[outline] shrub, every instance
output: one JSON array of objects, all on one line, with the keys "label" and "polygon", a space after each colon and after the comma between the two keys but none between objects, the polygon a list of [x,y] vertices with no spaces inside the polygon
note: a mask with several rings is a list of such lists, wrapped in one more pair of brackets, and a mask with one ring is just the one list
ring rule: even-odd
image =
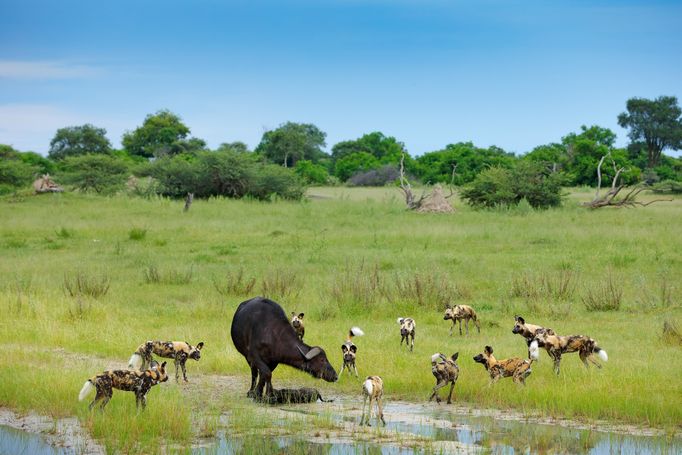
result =
[{"label": "shrub", "polygon": [[306,160],[299,160],[296,164],[294,171],[302,180],[308,184],[319,185],[324,185],[328,183],[329,175],[325,167],[319,164],[312,163],[312,161]]},{"label": "shrub", "polygon": [[254,176],[253,180],[248,192],[249,195],[261,200],[268,200],[275,196],[292,200],[298,200],[302,198],[306,190],[296,175],[290,170],[277,165],[263,165]]},{"label": "shrub", "polygon": [[278,269],[263,276],[261,287],[261,295],[274,300],[285,300],[290,297],[296,297],[300,292],[303,283],[295,272],[290,270],[282,270]]},{"label": "shrub", "polygon": [[141,228],[132,228],[129,232],[129,239],[131,240],[138,241],[146,239],[147,229]]},{"label": "shrub", "polygon": [[477,208],[505,206],[515,206],[524,198],[533,208],[547,208],[561,205],[562,197],[562,185],[564,178],[561,174],[552,172],[541,163],[529,161],[521,161],[512,169],[494,167],[481,172],[470,185],[464,188],[461,193],[462,197],[470,205]]},{"label": "shrub", "polygon": [[6,193],[13,188],[25,186],[29,185],[38,171],[38,167],[33,166],[18,159],[2,159],[0,162],[0,186],[7,187]]},{"label": "shrub", "polygon": [[144,279],[147,284],[160,284],[181,285],[188,284],[192,281],[193,275],[193,268],[191,265],[185,272],[174,269],[170,269],[165,272],[161,272],[155,265],[149,265],[144,271]]},{"label": "shrub", "polygon": [[605,283],[598,284],[596,288],[588,289],[582,297],[582,301],[588,311],[615,311],[619,310],[622,302],[623,294],[623,290],[614,280],[613,276],[609,274]]},{"label": "shrub", "polygon": [[354,152],[336,161],[335,165],[334,174],[342,181],[348,180],[352,175],[369,170],[378,168],[380,164],[376,157],[369,153],[365,152]]},{"label": "shrub", "polygon": [[682,182],[671,180],[664,180],[664,181],[654,184],[651,189],[653,193],[663,194],[667,193],[668,194],[682,194]]},{"label": "shrub", "polygon": [[123,188],[129,173],[128,167],[124,161],[107,155],[99,154],[89,154],[85,155],[75,156],[65,158],[62,163],[61,167],[60,178],[65,184],[70,184],[83,191],[92,191],[106,194],[113,193]]},{"label": "shrub", "polygon": [[243,267],[240,267],[236,272],[228,271],[223,279],[213,278],[213,284],[218,293],[223,296],[235,295],[239,296],[244,295],[249,295],[255,286],[256,281],[256,277],[246,277]]}]

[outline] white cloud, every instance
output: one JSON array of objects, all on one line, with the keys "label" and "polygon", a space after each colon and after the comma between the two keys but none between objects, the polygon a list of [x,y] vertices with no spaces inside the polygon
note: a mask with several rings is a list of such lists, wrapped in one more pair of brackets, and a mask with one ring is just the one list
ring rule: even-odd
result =
[{"label": "white cloud", "polygon": [[52,61],[30,61],[8,60],[0,60],[0,78],[23,79],[66,79],[92,77],[100,73],[100,69],[91,66],[72,64],[66,62]]},{"label": "white cloud", "polygon": [[26,151],[47,152],[49,144],[57,129],[68,126],[74,126],[89,122],[81,116],[50,105],[30,104],[5,104],[0,106],[0,143],[11,145],[19,150]]}]

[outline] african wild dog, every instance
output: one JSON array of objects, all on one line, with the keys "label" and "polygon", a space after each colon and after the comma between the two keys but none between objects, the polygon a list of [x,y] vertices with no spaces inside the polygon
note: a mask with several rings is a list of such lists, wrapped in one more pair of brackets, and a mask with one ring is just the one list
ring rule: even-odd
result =
[{"label": "african wild dog", "polygon": [[[523,317],[516,315],[515,318],[515,324],[512,330],[512,334],[518,334],[524,337],[526,340],[527,345],[529,349],[529,358],[530,356],[530,348],[531,342],[535,339],[536,335],[542,333],[546,333],[550,335],[555,335],[555,332],[551,328],[547,328],[536,325],[526,323]],[[541,347],[544,347],[539,343],[537,344]]]},{"label": "african wild dog", "polygon": [[596,352],[604,362],[608,361],[608,356],[605,350],[597,346],[596,341],[586,336],[579,335],[565,336],[551,335],[543,332],[537,334],[531,345],[531,347],[537,344],[544,347],[549,355],[554,360],[554,369],[557,375],[560,373],[561,354],[578,352],[581,360],[586,367],[589,367],[588,360],[599,368],[603,367],[591,356]]},{"label": "african wild dog", "polygon": [[[403,317],[397,319],[397,321],[400,326],[401,342],[400,341],[401,347],[404,340],[406,345],[410,344],[410,351],[412,351],[414,346],[415,331],[416,325],[414,319],[410,318],[401,318]],[[411,344],[410,341],[410,336],[411,338]]]},{"label": "african wild dog", "polygon": [[299,313],[297,316],[294,311],[291,314],[292,318],[291,319],[291,324],[295,331],[298,338],[302,341],[305,333],[305,329],[303,320],[304,316],[304,313]]},{"label": "african wild dog", "polygon": [[343,358],[343,363],[339,377],[343,373],[344,369],[348,368],[348,372],[350,375],[352,369],[358,378],[358,374],[355,362],[356,361],[357,347],[352,341],[353,336],[361,336],[365,333],[358,327],[352,327],[349,331],[349,333],[346,341],[341,347]]},{"label": "african wild dog", "polygon": [[383,396],[383,381],[381,377],[377,376],[368,376],[363,383],[363,392],[364,398],[360,425],[362,425],[365,420],[365,406],[369,397],[369,410],[365,425],[370,426],[370,422],[372,411],[372,402],[376,400],[377,406],[377,419],[380,419],[384,426],[386,425],[383,413],[383,404],[382,400]]},{"label": "african wild dog", "polygon": [[129,361],[129,368],[140,370],[148,366],[152,360],[152,354],[165,358],[174,359],[176,381],[179,381],[179,366],[182,371],[184,381],[188,382],[186,374],[186,370],[185,363],[188,358],[198,361],[201,357],[201,351],[204,345],[203,341],[193,346],[186,342],[168,341],[147,341],[139,346]]},{"label": "african wild dog", "polygon": [[507,377],[512,377],[514,382],[525,385],[525,380],[531,373],[531,365],[533,361],[537,360],[538,351],[536,346],[532,345],[531,354],[529,359],[511,358],[498,361],[493,355],[493,348],[490,346],[485,346],[484,352],[472,358],[475,362],[483,364],[489,372],[491,381],[490,384],[497,382],[500,378]]},{"label": "african wild dog", "polygon": [[432,365],[432,372],[437,382],[433,389],[432,394],[429,399],[430,402],[435,397],[439,404],[441,400],[438,394],[439,389],[450,383],[451,385],[447,403],[451,405],[451,399],[455,384],[458,378],[459,372],[459,368],[456,362],[459,353],[454,354],[449,358],[440,353],[436,353],[431,357]]},{"label": "african wild dog", "polygon": [[459,321],[459,332],[462,336],[462,320],[465,320],[466,332],[468,336],[468,324],[470,319],[473,320],[479,334],[480,332],[480,323],[478,320],[477,315],[474,309],[467,305],[456,305],[454,308],[448,305],[445,311],[444,320],[452,319],[452,325],[450,331],[450,336],[452,336],[453,330],[457,322]]},{"label": "african wild dog", "polygon": [[323,399],[320,393],[317,389],[303,387],[305,388],[293,389],[273,389],[273,393],[267,397],[266,401],[271,404],[295,404],[316,402],[318,399],[323,402],[332,402],[335,400],[327,400]]},{"label": "african wild dog", "polygon": [[96,389],[96,395],[94,400],[90,403],[89,408],[91,410],[97,402],[101,400],[100,409],[103,409],[112,397],[114,388],[121,390],[134,392],[136,396],[136,405],[146,407],[146,395],[153,386],[169,380],[165,370],[166,362],[164,362],[159,366],[145,371],[133,370],[120,370],[106,371],[87,380],[84,384],[79,394],[79,401],[82,401],[91,392],[93,388]]}]

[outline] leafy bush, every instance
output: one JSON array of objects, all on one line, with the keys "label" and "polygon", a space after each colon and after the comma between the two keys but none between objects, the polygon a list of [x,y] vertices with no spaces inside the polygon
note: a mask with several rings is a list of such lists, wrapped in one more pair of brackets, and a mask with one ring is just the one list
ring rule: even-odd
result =
[{"label": "leafy bush", "polygon": [[94,191],[97,193],[113,193],[123,188],[129,172],[128,166],[123,161],[108,155],[98,154],[88,154],[68,157],[63,160],[59,177],[64,183],[72,185],[77,188],[84,191]]},{"label": "leafy bush", "polygon": [[678,194],[682,194],[682,182],[679,182],[671,180],[667,180],[657,183],[652,186],[651,190],[655,193],[662,194],[660,193]]},{"label": "leafy bush", "polygon": [[299,160],[296,164],[294,171],[305,183],[316,185],[324,185],[328,183],[329,178],[329,174],[324,166],[312,162],[308,160]]},{"label": "leafy bush", "polygon": [[334,173],[341,181],[347,181],[352,175],[380,167],[380,163],[374,156],[367,152],[354,152],[336,161]]},{"label": "leafy bush", "polygon": [[481,172],[470,185],[464,188],[461,193],[462,197],[471,206],[481,208],[489,208],[501,206],[516,206],[522,199],[526,199],[533,208],[547,208],[561,205],[562,197],[561,188],[564,178],[561,174],[552,172],[541,163],[529,161],[521,161],[512,169],[494,167]]},{"label": "leafy bush", "polygon": [[38,168],[30,165],[18,159],[8,159],[0,161],[0,187],[5,187],[7,192],[8,192],[15,188],[29,185],[38,171]]},{"label": "leafy bush", "polygon": [[254,175],[248,191],[249,195],[261,200],[267,200],[275,196],[281,197],[285,199],[298,200],[304,196],[305,189],[296,175],[290,170],[277,165],[263,165]]}]

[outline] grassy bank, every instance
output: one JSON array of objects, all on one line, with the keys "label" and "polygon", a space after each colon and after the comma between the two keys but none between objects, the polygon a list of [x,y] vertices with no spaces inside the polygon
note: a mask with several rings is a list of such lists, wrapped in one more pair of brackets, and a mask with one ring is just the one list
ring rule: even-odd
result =
[{"label": "grassy bank", "polygon": [[[287,311],[306,312],[306,342],[323,346],[335,366],[341,367],[340,346],[350,325],[359,325],[367,335],[357,339],[359,373],[383,376],[389,398],[426,400],[433,385],[429,359],[432,352],[460,353],[461,376],[455,391],[456,399],[481,406],[539,410],[547,414],[673,427],[682,421],[681,348],[661,341],[663,321],[682,322],[680,275],[682,271],[682,240],[679,229],[682,199],[634,210],[584,210],[576,202],[591,198],[589,191],[573,191],[565,209],[545,211],[471,211],[456,200],[457,212],[451,216],[407,213],[396,189],[310,189],[311,200],[303,203],[215,200],[195,201],[189,213],[182,213],[182,202],[63,194],[0,200],[0,336],[0,345],[6,354],[0,361],[0,405],[58,415],[80,415],[94,434],[124,451],[138,440],[165,440],[182,445],[215,423],[218,413],[249,404],[240,400],[248,385],[246,362],[233,348],[229,335],[231,316],[241,300],[264,293],[279,301]],[[152,416],[159,426],[140,426],[132,394],[116,393],[104,416],[90,416],[76,400],[83,381],[118,358],[123,367],[133,350],[146,339],[172,339],[206,343],[202,361],[188,363],[188,375],[244,375],[243,386],[218,401],[199,396],[191,403],[172,381],[151,391],[146,416]],[[611,357],[602,370],[584,370],[575,353],[564,357],[561,377],[554,376],[546,353],[522,390],[507,380],[489,389],[486,371],[470,359],[491,344],[499,358],[526,355],[525,342],[511,333],[514,313],[564,334],[584,334],[595,338]],[[466,303],[477,309],[483,322],[481,334],[448,337],[450,322],[441,318],[445,303]],[[346,376],[335,384],[321,384],[287,367],[278,368],[274,379],[317,386],[325,393],[359,394],[359,381]],[[418,321],[415,352],[400,349],[396,317],[409,315]],[[588,311],[586,304],[619,306],[613,311]],[[60,360],[54,350],[76,356],[74,361]],[[114,418],[120,427],[106,425]]]}]

